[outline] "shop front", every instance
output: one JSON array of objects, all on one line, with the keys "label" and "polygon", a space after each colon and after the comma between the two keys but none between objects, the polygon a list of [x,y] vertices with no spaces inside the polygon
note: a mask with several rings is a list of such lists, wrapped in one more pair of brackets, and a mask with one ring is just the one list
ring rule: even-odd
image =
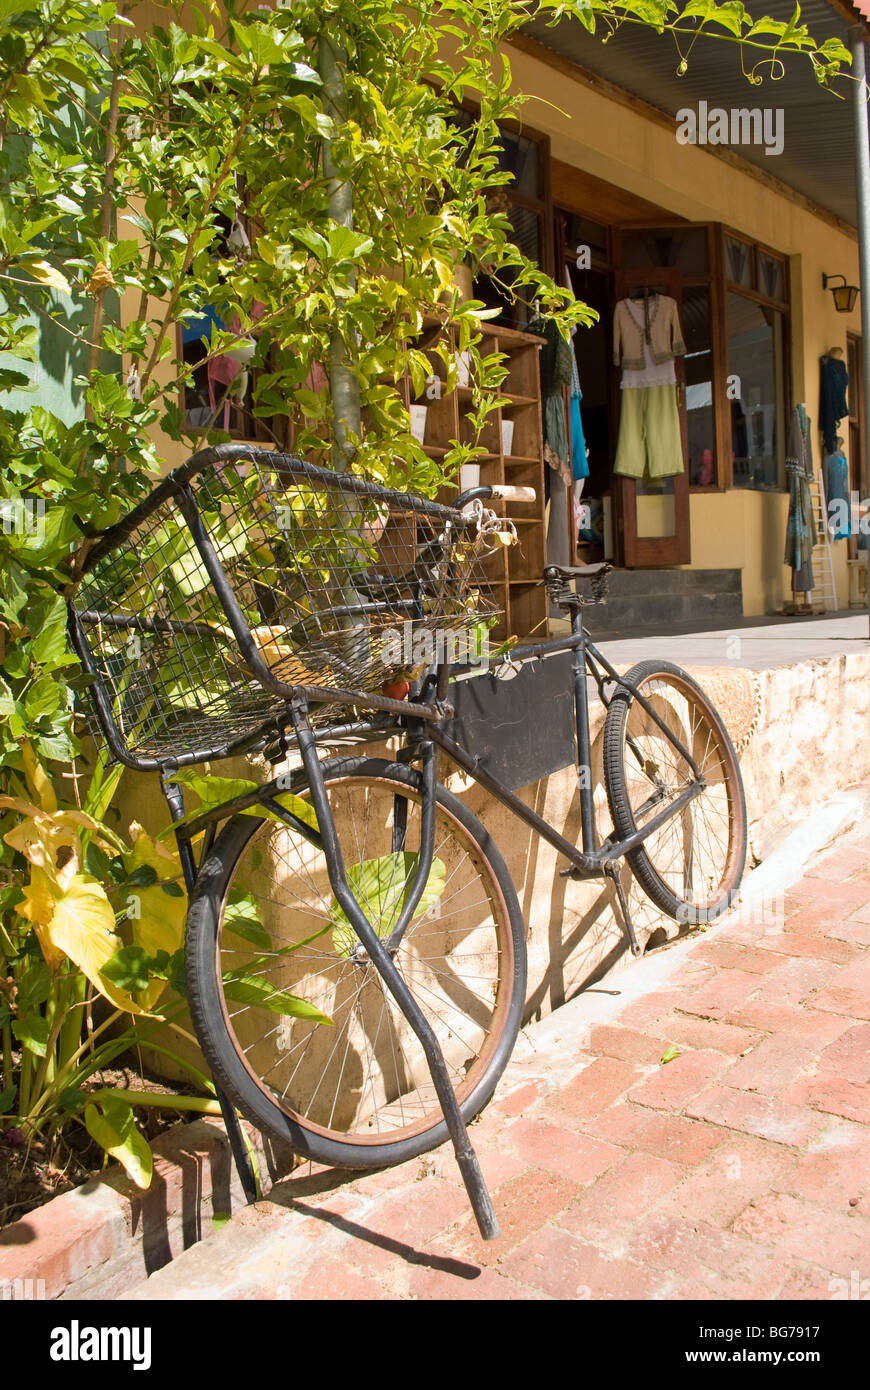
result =
[{"label": "shop front", "polygon": [[[564,389],[568,441],[562,468],[549,468],[548,555],[580,564],[607,557],[615,566],[614,591],[649,595],[649,614],[670,610],[674,619],[755,616],[801,607],[845,608],[858,598],[853,570],[859,562],[862,428],[859,312],[841,313],[821,277],[835,269],[857,284],[858,238],[839,198],[815,199],[777,177],[776,152],[707,149],[680,141],[676,119],[558,53],[561,27],[544,44],[532,38],[511,47],[516,86],[547,99],[527,105],[527,121],[505,136],[505,162],[514,175],[508,211],[518,242],[598,313],[598,322],[573,334],[576,379]],[[803,429],[814,470],[813,506],[824,508],[827,444],[819,432],[823,359],[832,355],[850,368],[849,406],[832,438],[842,458],[852,524],[815,553],[814,588],[804,589],[784,560],[790,505],[788,462],[800,448]],[[821,167],[794,158],[795,145],[808,145],[807,120],[798,128],[785,97],[778,128],[795,167],[826,196]],[[534,328],[534,305],[503,306],[503,322],[520,329]],[[641,331],[643,359],[624,349],[633,324]],[[645,609],[636,597],[625,612],[642,623]],[[673,327],[656,341],[657,330],[672,317]]]}]

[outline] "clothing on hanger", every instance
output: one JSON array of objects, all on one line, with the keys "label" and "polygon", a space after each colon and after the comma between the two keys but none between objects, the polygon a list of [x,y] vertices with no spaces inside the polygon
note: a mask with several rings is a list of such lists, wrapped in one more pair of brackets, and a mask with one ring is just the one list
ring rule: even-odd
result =
[{"label": "clothing on hanger", "polygon": [[668,296],[656,293],[645,297],[641,304],[628,299],[621,299],[615,306],[613,324],[613,364],[632,371],[642,371],[647,365],[648,360],[642,346],[647,345],[650,365],[663,364],[678,355],[685,355],[686,348],[682,335],[676,301]]},{"label": "clothing on hanger", "polygon": [[846,398],[846,391],[849,381],[847,369],[845,362],[833,356],[825,355],[820,360],[820,387],[819,426],[822,432],[825,450],[830,453],[836,449],[836,439],[839,422],[848,415],[848,406]]},{"label": "clothing on hanger", "polygon": [[826,454],[823,464],[823,472],[828,516],[836,519],[836,523],[830,529],[831,539],[847,539],[851,537],[851,504],[849,484],[848,464],[844,452],[839,447],[831,453]]},{"label": "clothing on hanger", "polygon": [[809,484],[814,475],[811,443],[810,422],[803,405],[797,405],[792,413],[786,469],[789,486],[789,503],[784,560],[793,570],[793,592],[808,592],[814,588],[812,554],[817,538]]},{"label": "clothing on hanger", "polygon": [[635,478],[661,479],[684,473],[682,438],[676,399],[676,386],[664,384],[635,389],[627,389],[621,393],[620,422],[614,473]]},{"label": "clothing on hanger", "polygon": [[559,472],[567,487],[572,484],[571,453],[568,441],[568,427],[564,401],[563,388],[572,382],[572,365],[575,361],[573,347],[562,336],[553,319],[534,319],[528,329],[545,339],[539,355],[542,402],[543,450],[545,459],[552,468]]},{"label": "clothing on hanger", "polygon": [[576,355],[572,348],[572,365],[570,399],[571,464],[572,477],[575,482],[589,476],[589,469],[586,446],[582,422],[581,409],[582,394]]}]

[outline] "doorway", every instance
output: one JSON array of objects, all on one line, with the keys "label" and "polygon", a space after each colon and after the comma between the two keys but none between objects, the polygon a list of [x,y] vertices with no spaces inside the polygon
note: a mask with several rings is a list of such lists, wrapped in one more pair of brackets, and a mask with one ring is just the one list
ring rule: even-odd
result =
[{"label": "doorway", "polygon": [[[679,459],[667,459],[668,465],[681,466],[680,471],[661,478],[645,476],[636,478],[613,474],[619,500],[619,516],[622,535],[623,562],[627,568],[646,568],[687,564],[691,559],[688,448],[684,355],[674,357],[673,374],[676,378],[675,394],[679,427]],[[675,301],[680,325],[682,321],[682,277],[680,271],[672,267],[653,269],[617,269],[614,275],[614,297],[617,302],[627,299],[634,312],[654,314],[668,297]],[[620,392],[619,410],[624,406]]]}]

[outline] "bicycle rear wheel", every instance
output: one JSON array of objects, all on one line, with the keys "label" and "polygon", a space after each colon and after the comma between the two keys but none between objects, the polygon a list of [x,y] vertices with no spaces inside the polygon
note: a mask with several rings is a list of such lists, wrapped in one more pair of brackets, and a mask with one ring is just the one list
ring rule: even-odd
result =
[{"label": "bicycle rear wheel", "polygon": [[[203,1051],[218,1081],[240,1110],[256,1124],[309,1158],[336,1166],[372,1167],[404,1161],[440,1144],[449,1136],[421,1046],[331,895],[324,853],[312,835],[254,813],[229,821],[201,870],[191,904],[186,941],[188,985],[192,1017]],[[393,958],[437,1036],[465,1119],[470,1120],[490,1098],[516,1041],[525,994],[525,943],[521,913],[507,869],[481,824],[451,793],[438,786],[434,866],[416,914]],[[370,921],[385,941],[395,922],[420,840],[421,780],[415,769],[374,759],[346,758],[324,764],[324,778],[349,882]],[[301,999],[331,1022],[298,1016],[292,998]],[[308,785],[302,772],[291,791],[307,801]]]},{"label": "bicycle rear wheel", "polygon": [[[742,877],[746,854],[747,828],[743,786],[735,751],[721,718],[703,690],[682,669],[667,662],[645,661],[632,668],[624,678],[635,686],[666,727],[694,759],[705,785],[704,790],[625,857],[642,889],[661,910],[674,919],[698,923],[711,920],[727,909]],[[607,797],[617,836],[624,840],[660,812],[697,779],[687,759],[628,689],[620,686],[611,702],[605,723],[603,753]]]}]

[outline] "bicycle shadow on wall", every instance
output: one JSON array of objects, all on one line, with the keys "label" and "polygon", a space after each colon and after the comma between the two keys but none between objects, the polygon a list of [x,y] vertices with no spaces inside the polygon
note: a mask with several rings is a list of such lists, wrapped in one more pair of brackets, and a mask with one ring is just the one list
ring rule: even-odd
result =
[{"label": "bicycle shadow on wall", "polygon": [[[543,956],[543,973],[528,994],[523,1023],[538,1019],[579,995],[599,981],[630,952],[621,924],[615,888],[609,880],[576,881],[559,873],[561,862],[535,833],[527,833],[520,853],[527,871],[518,879],[526,884],[522,900],[525,922],[534,922],[546,951],[536,952],[533,940],[530,944],[530,980],[535,982],[535,959]],[[621,880],[638,934],[648,949],[676,937],[678,927],[652,904],[636,883],[628,865],[622,865]],[[560,776],[566,779],[573,775],[573,768],[540,781],[533,788],[532,805],[539,814],[547,814],[567,841],[581,843],[580,796],[576,781],[560,822],[554,814],[552,784]],[[591,774],[597,835],[600,844],[612,826],[605,793],[602,746],[605,709],[598,703],[590,708],[590,723],[593,728]],[[546,883],[550,884],[546,915],[534,905],[543,904]]]}]

